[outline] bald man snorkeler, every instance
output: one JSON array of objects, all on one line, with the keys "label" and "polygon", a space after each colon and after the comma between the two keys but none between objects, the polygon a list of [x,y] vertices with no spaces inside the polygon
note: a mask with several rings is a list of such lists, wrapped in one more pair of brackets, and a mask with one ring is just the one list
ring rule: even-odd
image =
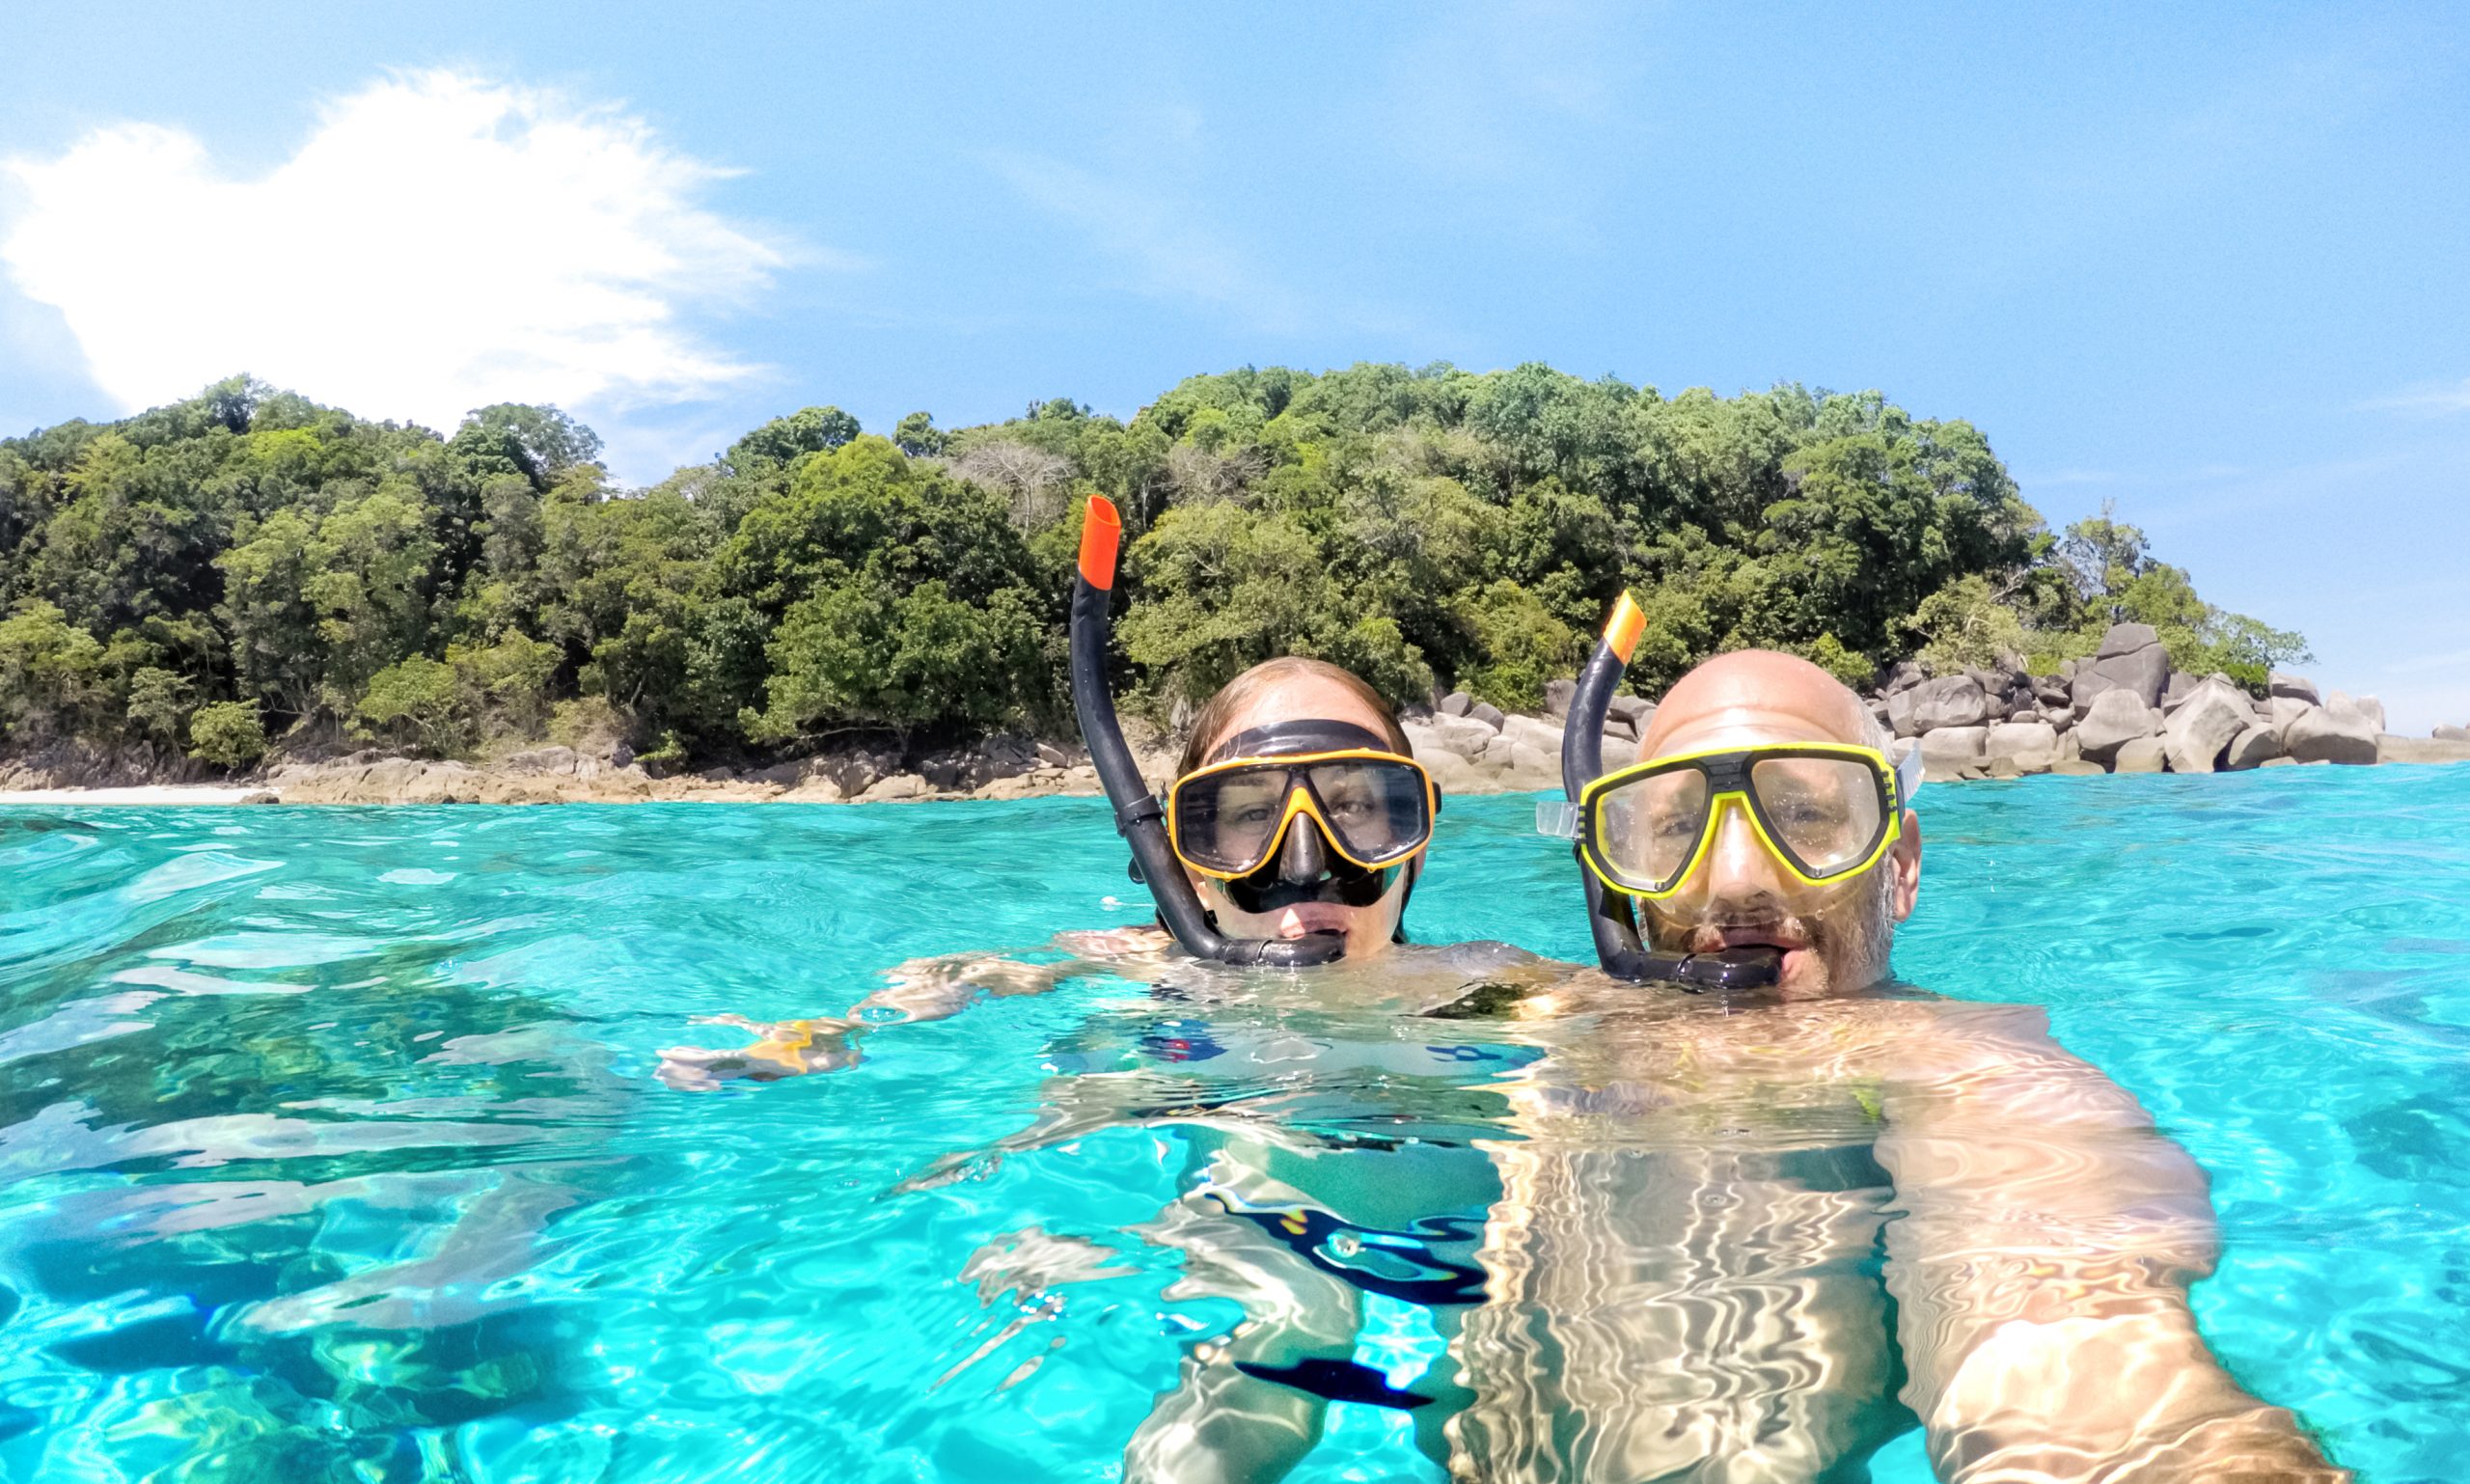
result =
[{"label": "bald man snorkeler", "polygon": [[[1769,1481],[1866,1479],[1868,1455],[1917,1421],[1938,1478],[1956,1482],[2344,1480],[2288,1413],[2241,1390],[2198,1334],[2186,1289],[2211,1270],[2218,1247],[2204,1173],[2126,1091],[2054,1043],[2038,1009],[1940,1000],[1888,979],[1894,927],[1912,913],[1921,884],[1921,829],[1880,733],[1852,693],[1811,664],[1783,654],[1744,651],[1707,662],[1673,687],[1642,739],[1638,760],[1584,786],[1578,827],[1607,975],[1587,974],[1523,1008],[1551,1052],[1520,1071],[1512,1095],[1518,1138],[1494,1148],[1504,1193],[1487,1226],[1488,1303],[1465,1320],[1455,1356],[1478,1400],[1452,1423],[1454,1473],[1464,1477]],[[1684,983],[1674,964],[1709,953],[1764,968],[1769,984],[1725,990]]]}]

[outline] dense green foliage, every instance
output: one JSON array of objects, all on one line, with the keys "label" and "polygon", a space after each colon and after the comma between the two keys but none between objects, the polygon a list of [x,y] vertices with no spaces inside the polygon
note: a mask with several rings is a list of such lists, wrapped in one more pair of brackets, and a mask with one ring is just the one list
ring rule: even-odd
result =
[{"label": "dense green foliage", "polygon": [[452,435],[361,420],[241,378],[109,426],[74,422],[0,443],[0,743],[21,749],[63,738],[243,765],[284,735],[348,736],[440,753],[573,729],[586,715],[673,760],[774,747],[850,729],[962,733],[1011,725],[1062,729],[1063,608],[1084,493],[1112,497],[1129,525],[1121,633],[1128,681],[1160,705],[1198,699],[1255,660],[1289,651],[1333,658],[1401,700],[1458,684],[1509,707],[1535,703],[1547,679],[1572,672],[1617,591],[1633,588],[1652,618],[1632,673],[1650,692],[1711,652],[1756,645],[1798,650],[1854,681],[1915,650],[1941,664],[2084,654],[2116,618],[2155,622],[2184,666],[2253,674],[2300,649],[2298,638],[2212,609],[2109,514],[2052,537],[1976,428],[1913,419],[1877,394],[1821,395],[1792,385],[1728,398],[1576,379],[1537,364],[1491,373],[1370,364],[1319,375],[1274,368],[1190,378],[1126,423],[1056,399],[1002,424],[947,431],[918,412],[882,439],[835,407],[809,408],[754,429],[720,457],[640,492],[611,488],[593,433],[550,407],[483,407]]}]

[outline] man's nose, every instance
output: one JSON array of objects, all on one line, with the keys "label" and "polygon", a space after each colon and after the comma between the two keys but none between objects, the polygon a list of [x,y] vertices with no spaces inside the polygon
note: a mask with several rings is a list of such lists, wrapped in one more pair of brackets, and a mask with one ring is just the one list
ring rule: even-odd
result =
[{"label": "man's nose", "polygon": [[1706,892],[1715,899],[1745,899],[1770,895],[1779,889],[1775,862],[1758,838],[1744,808],[1736,800],[1723,803],[1704,867]]}]

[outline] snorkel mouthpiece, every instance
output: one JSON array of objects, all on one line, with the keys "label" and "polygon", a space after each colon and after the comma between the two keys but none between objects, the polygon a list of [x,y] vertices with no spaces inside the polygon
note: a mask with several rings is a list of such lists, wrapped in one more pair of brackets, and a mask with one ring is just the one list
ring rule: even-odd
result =
[{"label": "snorkel mouthpiece", "polygon": [[1709,989],[1755,989],[1773,985],[1780,978],[1782,950],[1770,947],[1751,946],[1700,954],[1688,954],[1667,950],[1644,950],[1640,955],[1638,977],[1675,982],[1687,992],[1697,993]]},{"label": "snorkel mouthpiece", "polygon": [[[1634,982],[1668,981],[1692,994],[1711,989],[1755,989],[1773,985],[1780,978],[1782,952],[1770,947],[1750,946],[1699,955],[1644,948],[1628,900],[1610,892],[1584,864],[1581,850],[1573,849],[1578,857],[1591,934],[1603,968],[1610,976]],[[1610,701],[1645,626],[1645,615],[1628,592],[1623,591],[1596,649],[1578,678],[1566,722],[1561,756],[1565,794],[1570,810],[1575,812],[1583,788],[1602,774],[1602,741]]]},{"label": "snorkel mouthpiece", "polygon": [[1164,925],[1190,954],[1230,964],[1297,967],[1330,962],[1344,953],[1344,935],[1323,931],[1293,939],[1234,939],[1219,934],[1175,855],[1165,829],[1163,807],[1142,779],[1122,734],[1105,672],[1111,638],[1110,601],[1121,541],[1120,516],[1110,501],[1095,495],[1086,502],[1070,618],[1070,684],[1082,735],[1142,880],[1149,886]]}]

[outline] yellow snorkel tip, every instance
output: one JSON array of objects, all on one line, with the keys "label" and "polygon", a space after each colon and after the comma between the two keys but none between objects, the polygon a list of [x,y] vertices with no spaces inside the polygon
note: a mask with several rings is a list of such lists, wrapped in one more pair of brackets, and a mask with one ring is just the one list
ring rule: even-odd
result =
[{"label": "yellow snorkel tip", "polygon": [[1626,589],[1621,594],[1604,632],[1604,642],[1624,665],[1628,663],[1646,626],[1646,615]]}]

